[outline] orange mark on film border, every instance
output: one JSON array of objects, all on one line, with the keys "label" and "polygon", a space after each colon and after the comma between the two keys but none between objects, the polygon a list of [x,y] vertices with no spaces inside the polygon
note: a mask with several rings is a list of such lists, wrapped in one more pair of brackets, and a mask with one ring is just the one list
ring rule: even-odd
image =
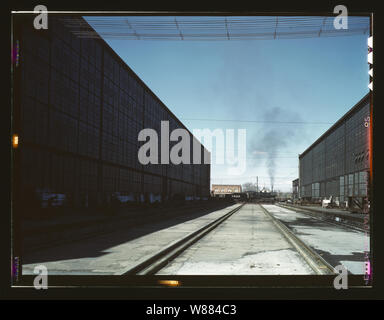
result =
[{"label": "orange mark on film border", "polygon": [[12,144],[13,148],[17,148],[19,143],[19,138],[17,134],[13,134],[12,139]]},{"label": "orange mark on film border", "polygon": [[180,281],[176,280],[159,280],[159,283],[163,285],[171,286],[172,287],[178,286],[182,283]]}]

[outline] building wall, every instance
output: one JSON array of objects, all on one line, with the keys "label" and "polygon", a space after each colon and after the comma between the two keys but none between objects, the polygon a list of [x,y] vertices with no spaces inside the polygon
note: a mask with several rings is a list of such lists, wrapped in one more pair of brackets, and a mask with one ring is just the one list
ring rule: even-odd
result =
[{"label": "building wall", "polygon": [[346,201],[349,197],[359,198],[361,199],[367,196],[367,173],[369,170],[369,160],[368,139],[369,129],[366,125],[366,120],[369,115],[369,97],[367,94],[358,104],[354,106],[346,116],[339,121],[336,126],[330,129],[321,139],[308,149],[299,157],[300,173],[300,197],[314,200],[332,196],[337,198],[342,202]]},{"label": "building wall", "polygon": [[[103,40],[79,38],[75,36],[54,16],[50,16],[48,30],[34,30],[32,19],[26,20],[18,26],[15,39],[19,41],[20,52],[19,77],[16,81],[17,99],[14,110],[15,117],[19,120],[15,126],[20,138],[21,184],[23,190],[34,191],[40,194],[47,193],[63,194],[76,206],[98,204],[111,201],[113,193],[136,200],[145,199],[167,199],[179,193],[189,198],[209,196],[210,176],[210,165],[200,164],[162,165],[141,165],[137,156],[139,147],[144,143],[138,141],[138,132],[144,128],[154,128],[158,133],[160,142],[160,120],[168,120],[170,124],[170,132],[177,128],[185,128],[182,124],[152,92],[113,51]],[[202,159],[207,149],[201,146]]]}]

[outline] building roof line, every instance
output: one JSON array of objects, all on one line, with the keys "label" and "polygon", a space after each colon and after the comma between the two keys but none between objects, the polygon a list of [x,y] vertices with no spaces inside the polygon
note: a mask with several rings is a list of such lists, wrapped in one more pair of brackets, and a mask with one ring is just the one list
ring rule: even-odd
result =
[{"label": "building roof line", "polygon": [[[96,38],[92,38],[97,41],[98,41],[111,53],[113,57],[117,58],[120,63],[128,72],[132,74],[135,79],[143,86],[144,91],[147,90],[149,94],[153,96],[153,98],[159,102],[162,108],[164,108],[174,119],[177,122],[185,129],[190,133],[191,137],[197,139],[193,134],[181,121],[165,104],[148,86],[131,68],[109,45],[97,32],[83,17],[79,17],[86,23],[83,25],[83,29],[86,26],[95,32],[99,36]],[[200,141],[201,146],[210,154],[210,153]]]},{"label": "building roof line", "polygon": [[330,133],[335,129],[345,120],[359,108],[365,101],[369,99],[369,91],[365,96],[358,101],[353,107],[338,120],[327,130],[304,151],[303,153],[299,154],[299,159],[301,158],[312,149],[326,137]]}]

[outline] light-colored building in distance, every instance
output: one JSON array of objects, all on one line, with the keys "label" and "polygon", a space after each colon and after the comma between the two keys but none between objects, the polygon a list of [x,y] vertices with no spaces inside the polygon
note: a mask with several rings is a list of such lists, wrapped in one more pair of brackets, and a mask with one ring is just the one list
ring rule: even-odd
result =
[{"label": "light-colored building in distance", "polygon": [[230,194],[240,192],[242,192],[242,188],[241,185],[226,185],[216,184],[212,184],[212,188],[211,191],[213,196],[225,196],[226,194]]}]

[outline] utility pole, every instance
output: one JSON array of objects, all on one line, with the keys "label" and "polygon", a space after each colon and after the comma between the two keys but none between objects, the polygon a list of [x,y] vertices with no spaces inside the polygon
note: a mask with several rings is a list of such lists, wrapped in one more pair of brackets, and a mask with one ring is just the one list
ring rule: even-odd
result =
[{"label": "utility pole", "polygon": [[256,177],[257,179],[257,186],[256,191],[259,192],[258,183],[258,176]]}]

